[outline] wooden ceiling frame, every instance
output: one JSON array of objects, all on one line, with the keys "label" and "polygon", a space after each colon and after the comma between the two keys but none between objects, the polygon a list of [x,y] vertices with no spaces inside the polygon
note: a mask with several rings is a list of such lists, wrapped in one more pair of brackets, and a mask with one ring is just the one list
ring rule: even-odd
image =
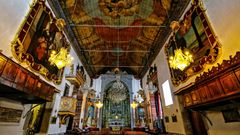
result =
[{"label": "wooden ceiling frame", "polygon": [[[175,20],[179,20],[184,11],[189,4],[190,0],[179,0],[181,1],[172,0],[171,7],[167,15],[167,19],[160,26],[144,25],[135,25],[131,26],[121,25],[111,25],[79,24],[74,24],[68,16],[65,15],[70,13],[64,10],[67,10],[62,8],[59,1],[52,0],[48,0],[49,5],[51,6],[55,14],[59,18],[63,18],[65,21],[66,19],[67,27],[65,31],[67,38],[68,36],[73,47],[88,73],[91,78],[97,78],[101,74],[105,72],[114,68],[114,66],[124,68],[121,70],[129,70],[128,74],[133,74],[137,78],[142,78],[146,73],[148,69],[167,40],[172,30],[168,27],[171,21]],[[151,42],[151,44],[144,43],[140,41],[134,40],[129,42],[130,46],[125,50],[111,50],[108,45],[106,45],[107,42],[111,43],[114,41],[102,41],[104,42],[96,45],[104,45],[107,49],[100,50],[85,48],[85,45],[83,45],[81,37],[77,31],[77,27],[100,27],[107,28],[105,27],[116,28],[149,28],[151,27],[158,28],[158,31],[154,39],[154,40],[145,37],[142,34],[142,38],[146,38],[145,40]],[[107,54],[102,56],[107,60],[104,62],[108,64],[102,65],[98,63],[93,64],[90,57],[90,52],[99,53],[105,53]],[[111,65],[111,57],[112,53],[127,53],[122,56],[117,55],[117,65]],[[137,63],[136,61],[134,65],[120,65],[119,61],[121,57],[125,57],[122,59],[131,60],[124,63],[126,64],[130,64],[134,63],[134,60],[138,60],[141,64]],[[139,56],[139,58],[135,59],[129,58],[131,52],[134,57],[139,55],[137,54],[144,54]],[[146,50],[134,50],[136,45],[140,47],[136,47],[140,49],[143,44]],[[100,70],[95,69],[99,67],[104,67]],[[117,47],[119,47],[119,41],[117,41]]]}]

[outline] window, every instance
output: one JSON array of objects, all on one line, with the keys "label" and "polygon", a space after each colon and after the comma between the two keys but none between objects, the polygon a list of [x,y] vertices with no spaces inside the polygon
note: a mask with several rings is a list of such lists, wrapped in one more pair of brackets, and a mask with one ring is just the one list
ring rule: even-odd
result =
[{"label": "window", "polygon": [[162,84],[162,87],[164,96],[165,106],[167,106],[173,104],[172,96],[170,87],[169,82],[168,80],[166,81]]},{"label": "window", "polygon": [[67,84],[66,83],[63,96],[68,96],[69,92],[69,90],[70,86]]}]

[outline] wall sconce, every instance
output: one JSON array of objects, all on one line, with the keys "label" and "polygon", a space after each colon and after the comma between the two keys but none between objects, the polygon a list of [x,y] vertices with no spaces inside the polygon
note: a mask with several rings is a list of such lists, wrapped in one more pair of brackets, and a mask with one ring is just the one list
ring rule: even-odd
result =
[{"label": "wall sconce", "polygon": [[98,109],[102,108],[103,104],[100,100],[95,103],[95,104]]},{"label": "wall sconce", "polygon": [[135,100],[131,103],[131,106],[134,110],[138,105],[138,104]]}]

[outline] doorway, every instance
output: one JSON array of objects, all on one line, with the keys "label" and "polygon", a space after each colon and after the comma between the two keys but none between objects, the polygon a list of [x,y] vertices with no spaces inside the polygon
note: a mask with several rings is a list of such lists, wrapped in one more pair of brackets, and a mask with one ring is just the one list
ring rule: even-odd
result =
[{"label": "doorway", "polygon": [[71,116],[70,115],[67,127],[67,130],[72,130],[73,122],[73,117]]},{"label": "doorway", "polygon": [[205,127],[204,123],[202,119],[202,117],[200,113],[196,111],[189,111],[191,124],[192,126],[193,134],[196,135],[207,135],[207,131]]}]

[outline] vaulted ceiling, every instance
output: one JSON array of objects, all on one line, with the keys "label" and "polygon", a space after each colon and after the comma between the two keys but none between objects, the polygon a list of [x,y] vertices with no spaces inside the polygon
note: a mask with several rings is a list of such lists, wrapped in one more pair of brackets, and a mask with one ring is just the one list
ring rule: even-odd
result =
[{"label": "vaulted ceiling", "polygon": [[91,78],[95,78],[99,75],[118,67],[120,70],[125,71],[129,74],[133,74],[137,78],[142,78],[163,46],[171,31],[169,27],[170,22],[174,20],[178,20],[188,4],[190,0],[47,0],[58,18],[63,18],[66,22],[67,26],[65,31],[78,55],[83,63],[84,66]]}]

